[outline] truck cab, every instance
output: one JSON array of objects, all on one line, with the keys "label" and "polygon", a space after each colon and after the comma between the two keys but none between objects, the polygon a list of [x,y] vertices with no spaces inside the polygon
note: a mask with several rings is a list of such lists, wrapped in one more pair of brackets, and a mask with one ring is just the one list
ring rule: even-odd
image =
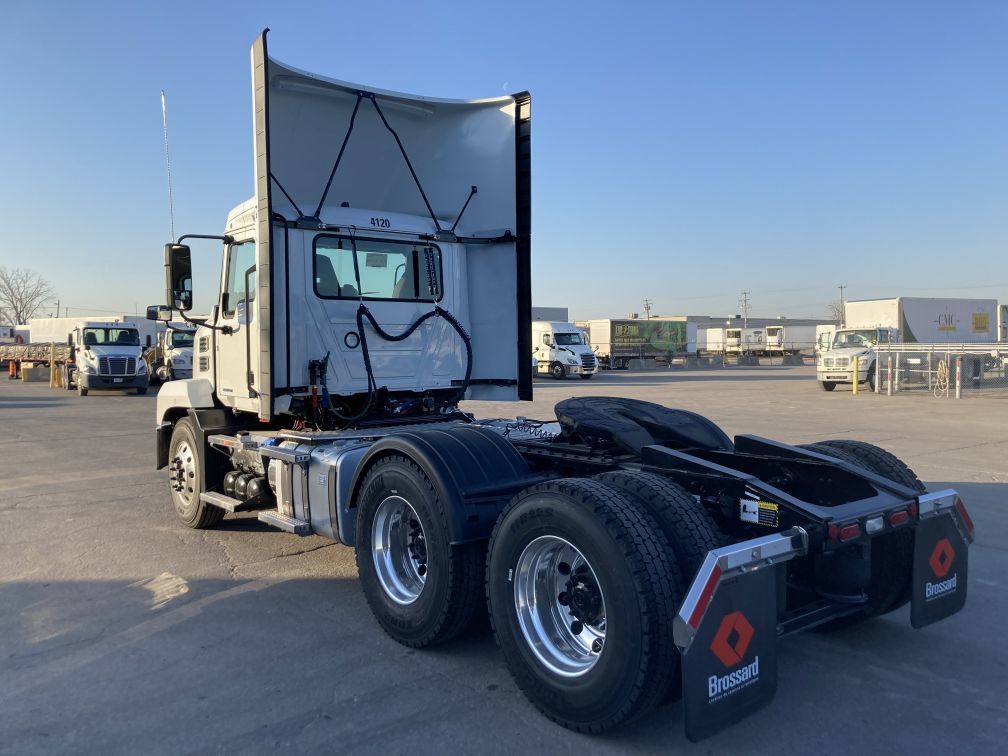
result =
[{"label": "truck cab", "polygon": [[897,329],[884,327],[838,329],[835,333],[828,350],[820,353],[817,359],[817,379],[821,388],[826,391],[831,391],[839,384],[853,384],[855,380],[855,357],[857,366],[857,374],[856,379],[859,384],[867,384],[871,390],[875,389],[877,355],[878,344],[898,343],[901,338]]},{"label": "truck cab", "polygon": [[153,352],[148,353],[148,364],[150,372],[162,383],[172,380],[182,380],[191,378],[193,373],[193,349],[195,337],[195,327],[185,323],[171,323],[159,337],[157,347]]},{"label": "truck cab", "polygon": [[574,325],[566,322],[534,321],[532,325],[532,354],[536,362],[537,373],[559,379],[576,375],[585,380],[590,379],[597,371],[597,358],[584,337],[584,333]]},{"label": "truck cab", "polygon": [[81,396],[85,396],[92,389],[136,390],[137,395],[146,393],[149,383],[149,376],[146,362],[142,358],[142,347],[138,329],[133,323],[119,322],[85,321],[77,324],[70,335],[68,342],[74,353],[75,374],[73,379]]}]

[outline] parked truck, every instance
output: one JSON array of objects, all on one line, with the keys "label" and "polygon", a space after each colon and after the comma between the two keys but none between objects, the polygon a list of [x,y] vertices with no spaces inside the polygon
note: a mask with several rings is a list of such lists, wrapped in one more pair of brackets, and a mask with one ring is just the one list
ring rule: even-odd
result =
[{"label": "parked truck", "polygon": [[[925,298],[897,297],[888,299],[854,301],[846,302],[844,308],[844,327],[836,331],[828,354],[820,354],[817,360],[817,379],[823,391],[833,391],[837,385],[853,384],[856,357],[857,381],[874,390],[877,372],[877,348],[879,344],[900,343],[943,344],[992,343],[997,342],[997,301],[984,299]],[[969,370],[983,369],[979,359]]]},{"label": "parked truck", "polygon": [[764,351],[766,343],[764,328],[760,327],[727,327],[725,331],[725,355],[734,358],[741,365],[755,365],[759,363],[759,357]]},{"label": "parked truck", "polygon": [[131,322],[68,318],[49,318],[30,320],[31,342],[0,347],[0,360],[12,360],[19,364],[24,362],[49,363],[51,358],[61,373],[64,387],[68,389],[76,388],[81,396],[86,396],[90,389],[134,390],[139,394],[146,393],[148,385],[147,365],[142,358],[141,339],[136,325]]},{"label": "parked truck", "polygon": [[144,358],[151,379],[162,383],[172,380],[192,378],[193,351],[195,332],[194,326],[184,323],[171,323],[160,333],[156,345],[144,352]]},{"label": "parked truck", "polygon": [[532,321],[532,355],[536,361],[536,370],[539,374],[552,376],[555,380],[575,375],[585,380],[591,379],[597,369],[597,359],[591,348],[586,344],[582,330],[569,322],[549,321]]},{"label": "parked truck", "polygon": [[762,355],[769,357],[781,357],[786,362],[791,361],[801,365],[804,355],[813,356],[815,351],[817,325],[786,324],[764,326],[765,338]]},{"label": "parked truck", "polygon": [[625,369],[633,359],[671,363],[674,359],[696,354],[696,324],[685,319],[643,319],[629,318],[625,319],[599,319],[586,321],[590,345],[597,357],[600,367],[607,369]]},{"label": "parked truck", "polygon": [[[548,717],[578,732],[601,732],[681,695],[687,736],[697,740],[758,710],[775,695],[777,638],[809,627],[863,622],[909,603],[912,626],[923,627],[963,608],[972,526],[960,497],[950,489],[930,493],[896,457],[870,444],[841,440],[793,446],[746,434],[731,439],[711,421],[695,413],[628,399],[596,397],[560,401],[553,420],[481,420],[459,408],[461,399],[531,399],[530,204],[530,96],[526,93],[473,101],[443,100],[377,90],[299,71],[268,56],[265,31],[252,47],[255,196],[231,211],[222,234],[221,288],[210,317],[197,328],[194,378],[166,383],[156,400],[156,467],[167,468],[170,500],[181,523],[192,528],[213,528],[227,513],[258,509],[257,519],[298,536],[315,533],[355,548],[360,585],[378,624],[396,641],[417,649],[450,640],[488,610],[503,659],[520,688]],[[192,306],[193,271],[187,235],[165,246],[166,305],[150,307],[150,316],[165,321]]]}]

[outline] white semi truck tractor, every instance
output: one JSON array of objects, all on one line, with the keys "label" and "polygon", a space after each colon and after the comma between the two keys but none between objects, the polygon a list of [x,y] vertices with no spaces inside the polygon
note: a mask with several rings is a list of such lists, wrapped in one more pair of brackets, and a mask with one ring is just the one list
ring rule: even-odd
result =
[{"label": "white semi truck tractor", "polygon": [[[687,736],[697,740],[748,715],[774,697],[778,637],[809,627],[863,621],[910,603],[912,625],[922,627],[963,607],[972,524],[955,490],[929,492],[893,455],[868,444],[840,440],[793,447],[750,434],[731,438],[699,414],[628,399],[597,397],[564,400],[547,421],[478,419],[458,406],[463,399],[531,400],[530,203],[530,98],[528,93],[471,101],[433,99],[379,90],[299,71],[268,56],[265,31],[252,46],[255,195],[230,213],[222,235],[221,286],[211,315],[197,327],[193,378],[165,383],[156,400],[156,465],[166,469],[171,502],[184,526],[210,529],[229,513],[256,509],[259,520],[296,535],[318,534],[355,549],[360,585],[378,624],[397,642],[419,648],[450,641],[488,610],[504,662],[527,697],[550,718],[576,731],[599,732],[643,714],[667,699],[682,697]],[[189,234],[165,246],[167,304],[151,310],[165,321],[193,305]]]},{"label": "white semi truck tractor", "polygon": [[532,355],[536,362],[536,372],[558,379],[576,375],[584,380],[591,379],[598,367],[596,355],[586,343],[583,331],[570,322],[546,321],[532,321]]}]

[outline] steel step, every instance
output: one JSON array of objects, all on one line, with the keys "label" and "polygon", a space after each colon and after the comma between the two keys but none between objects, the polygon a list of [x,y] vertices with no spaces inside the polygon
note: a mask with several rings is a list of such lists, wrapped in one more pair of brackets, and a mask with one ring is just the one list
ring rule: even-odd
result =
[{"label": "steel step", "polygon": [[262,522],[298,536],[306,536],[311,534],[310,523],[282,514],[276,510],[269,510],[258,513],[258,519]]},{"label": "steel step", "polygon": [[246,502],[233,498],[221,493],[213,492],[204,492],[200,494],[200,501],[225,510],[232,513],[242,508]]}]

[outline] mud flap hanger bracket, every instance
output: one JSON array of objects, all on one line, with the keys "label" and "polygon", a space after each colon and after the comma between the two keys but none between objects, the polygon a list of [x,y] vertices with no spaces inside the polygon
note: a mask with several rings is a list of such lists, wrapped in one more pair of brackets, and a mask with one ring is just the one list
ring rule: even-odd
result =
[{"label": "mud flap hanger bracket", "polygon": [[701,566],[686,596],[674,621],[673,635],[675,643],[683,654],[688,649],[720,583],[727,579],[777,565],[808,553],[809,535],[803,527],[794,527],[787,531],[734,544],[710,551]]}]

